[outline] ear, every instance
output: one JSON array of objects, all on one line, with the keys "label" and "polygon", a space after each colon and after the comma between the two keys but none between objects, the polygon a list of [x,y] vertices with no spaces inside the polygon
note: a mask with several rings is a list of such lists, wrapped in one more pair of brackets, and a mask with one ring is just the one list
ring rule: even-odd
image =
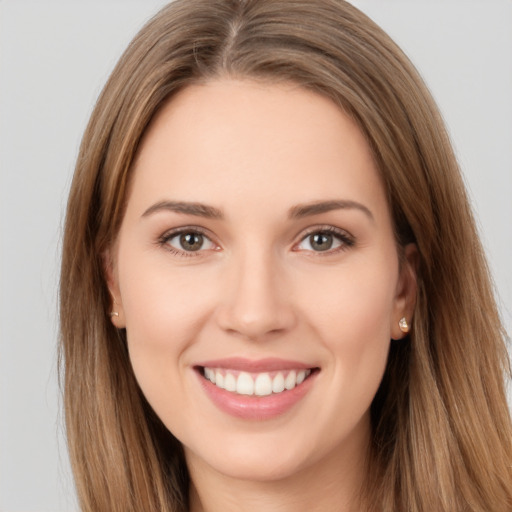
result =
[{"label": "ear", "polygon": [[124,311],[122,302],[116,265],[115,264],[113,254],[113,249],[109,248],[102,254],[103,270],[107,286],[109,290],[111,299],[109,309],[106,313],[115,327],[120,329],[126,327]]},{"label": "ear", "polygon": [[407,333],[400,328],[399,322],[404,317],[409,327],[412,325],[412,320],[416,303],[417,287],[417,278],[419,263],[419,256],[417,246],[412,243],[405,246],[398,280],[391,323],[391,338],[397,340],[402,339]]}]

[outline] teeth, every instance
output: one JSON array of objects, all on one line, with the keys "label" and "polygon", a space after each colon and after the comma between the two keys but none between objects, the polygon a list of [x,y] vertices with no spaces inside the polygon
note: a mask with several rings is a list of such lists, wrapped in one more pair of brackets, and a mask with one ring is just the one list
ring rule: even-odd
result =
[{"label": "teeth", "polygon": [[284,377],[282,373],[278,373],[274,378],[272,382],[272,391],[275,393],[279,393],[285,390],[285,381]]},{"label": "teeth", "polygon": [[204,371],[204,373],[205,377],[213,383],[215,383],[215,371],[209,368],[205,368]]},{"label": "teeth", "polygon": [[217,387],[224,389],[224,376],[217,370],[215,373],[215,383]]},{"label": "teeth", "polygon": [[248,395],[254,395],[254,381],[250,375],[245,372],[241,372],[238,377],[237,382],[236,392],[239,394]]},{"label": "teeth", "polygon": [[237,387],[237,381],[235,377],[230,373],[227,373],[224,380],[224,388],[228,391],[235,392]]},{"label": "teeth", "polygon": [[257,396],[264,396],[272,394],[272,381],[268,373],[262,373],[257,376],[254,389]]},{"label": "teeth", "polygon": [[204,377],[220,388],[232,392],[243,395],[254,396],[265,396],[280,393],[286,390],[290,390],[301,384],[311,373],[311,370],[292,370],[288,372],[282,371],[275,373],[272,378],[268,371],[256,374],[251,374],[247,372],[232,372],[229,370],[209,368],[204,367]]},{"label": "teeth", "polygon": [[288,391],[294,388],[296,384],[296,373],[293,369],[288,375],[285,380],[285,387]]}]

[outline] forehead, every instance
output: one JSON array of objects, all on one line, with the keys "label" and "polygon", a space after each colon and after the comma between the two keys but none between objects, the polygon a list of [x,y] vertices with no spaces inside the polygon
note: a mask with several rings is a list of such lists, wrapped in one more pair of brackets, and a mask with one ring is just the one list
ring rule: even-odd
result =
[{"label": "forehead", "polygon": [[155,116],[143,139],[134,164],[132,195],[158,196],[205,202],[215,204],[249,194],[259,201],[287,201],[291,203],[302,203],[327,197],[356,196],[347,198],[373,202],[377,199],[385,205],[383,190],[370,148],[355,122],[330,100],[292,84],[268,84],[249,81],[220,80],[200,85],[189,86],[168,101]]}]

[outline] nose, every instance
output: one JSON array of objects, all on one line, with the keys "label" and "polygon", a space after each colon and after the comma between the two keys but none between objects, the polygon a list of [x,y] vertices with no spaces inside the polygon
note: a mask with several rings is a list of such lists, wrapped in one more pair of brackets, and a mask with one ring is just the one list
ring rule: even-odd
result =
[{"label": "nose", "polygon": [[230,262],[217,315],[218,325],[225,331],[250,340],[262,340],[274,335],[288,331],[295,325],[297,319],[291,298],[291,290],[287,286],[284,274],[277,263],[268,255],[255,253]]}]

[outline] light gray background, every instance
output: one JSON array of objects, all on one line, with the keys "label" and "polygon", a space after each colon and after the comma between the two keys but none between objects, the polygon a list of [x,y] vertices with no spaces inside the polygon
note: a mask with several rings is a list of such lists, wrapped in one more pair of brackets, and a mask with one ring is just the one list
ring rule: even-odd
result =
[{"label": "light gray background", "polygon": [[[0,512],[51,512],[76,510],[59,409],[56,355],[59,248],[62,214],[81,135],[95,100],[115,61],[138,28],[165,2],[161,0],[60,0],[0,0],[0,407]],[[385,28],[406,51],[423,74],[443,110],[467,181],[502,303],[502,312],[509,333],[512,329],[512,0],[353,0],[356,4]]]}]

